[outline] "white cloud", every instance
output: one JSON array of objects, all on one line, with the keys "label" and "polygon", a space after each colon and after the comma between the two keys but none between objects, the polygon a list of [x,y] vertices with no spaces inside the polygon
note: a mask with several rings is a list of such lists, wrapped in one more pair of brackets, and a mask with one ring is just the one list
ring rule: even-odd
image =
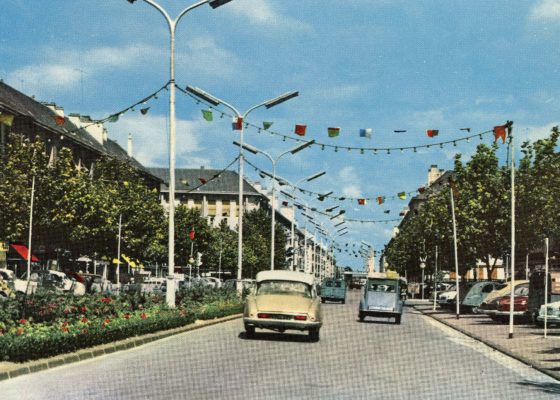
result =
[{"label": "white cloud", "polygon": [[[109,137],[117,141],[125,150],[127,147],[128,133],[133,133],[133,156],[141,163],[146,166],[168,166],[168,140],[167,118],[163,116],[154,116],[146,115],[141,118],[129,117],[125,115],[120,118],[118,123],[106,126],[109,130]],[[188,166],[197,167],[210,164],[206,158],[192,157],[191,154],[201,150],[198,134],[201,130],[198,122],[183,120],[177,120],[176,129],[176,151],[177,167],[182,159],[188,160]]]},{"label": "white cloud", "polygon": [[7,75],[6,80],[9,84],[18,87],[22,81],[24,83],[25,91],[39,96],[53,91],[59,89],[72,89],[80,80],[80,72],[70,65],[54,64],[39,64],[26,66],[11,72]]},{"label": "white cloud", "polygon": [[347,84],[345,85],[332,85],[322,86],[313,91],[310,95],[315,98],[321,99],[321,101],[330,100],[328,101],[336,102],[345,101],[358,98],[364,96],[367,88],[363,85],[357,84]]},{"label": "white cloud", "polygon": [[533,20],[556,21],[560,22],[560,0],[542,0],[532,8],[530,16]]},{"label": "white cloud", "polygon": [[204,76],[218,76],[222,79],[230,79],[239,74],[241,69],[239,57],[233,53],[218,46],[213,38],[209,37],[198,37],[191,40],[187,43],[186,49],[182,50],[178,49],[176,66],[178,70],[177,75],[178,79],[181,79],[181,75],[187,76],[191,81],[193,73]]},{"label": "white cloud", "polygon": [[536,126],[530,126],[532,125],[525,126],[521,125],[516,128],[514,126],[514,132],[516,132],[517,140],[517,145],[519,145],[524,141],[529,140],[533,142],[540,139],[547,138],[550,134],[552,127],[560,125],[560,122],[550,122],[544,125]]},{"label": "white cloud", "polygon": [[247,18],[252,25],[263,26],[267,28],[272,28],[286,32],[301,31],[310,30],[309,26],[298,20],[281,14],[276,10],[274,8],[268,0],[237,0],[228,5],[228,10],[234,13]]}]

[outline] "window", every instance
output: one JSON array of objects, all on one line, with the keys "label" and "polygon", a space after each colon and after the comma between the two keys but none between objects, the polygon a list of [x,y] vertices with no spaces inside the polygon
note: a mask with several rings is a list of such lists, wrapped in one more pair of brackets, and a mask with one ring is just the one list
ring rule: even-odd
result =
[{"label": "window", "polygon": [[311,298],[311,290],[310,286],[302,282],[284,281],[264,281],[259,284],[257,291],[257,295],[293,295],[306,297]]}]

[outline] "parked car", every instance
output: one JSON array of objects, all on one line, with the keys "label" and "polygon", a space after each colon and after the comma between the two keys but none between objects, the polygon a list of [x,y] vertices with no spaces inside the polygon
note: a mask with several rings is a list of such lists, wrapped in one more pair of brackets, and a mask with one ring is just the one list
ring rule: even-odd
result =
[{"label": "parked car", "polygon": [[447,290],[438,294],[437,300],[436,301],[440,308],[447,308],[451,309],[453,303],[456,297],[456,294],[455,285],[453,285]]},{"label": "parked car", "polygon": [[477,307],[481,304],[492,291],[501,289],[507,285],[501,282],[491,281],[483,281],[477,283],[472,286],[461,303],[461,307],[463,311],[478,313]]},{"label": "parked car", "polygon": [[555,301],[557,302],[552,302],[547,304],[540,307],[538,315],[535,322],[539,326],[544,326],[545,316],[545,310],[546,312],[546,316],[547,326],[552,325],[560,325],[560,301]]},{"label": "parked car", "polygon": [[[513,313],[514,319],[528,318],[528,301],[529,287],[523,287],[521,288],[517,288],[514,292],[514,300]],[[497,310],[490,316],[493,320],[501,322],[509,321],[511,300],[511,295],[507,295],[498,299],[497,304]]]},{"label": "parked car", "polygon": [[247,296],[244,308],[243,321],[247,338],[254,338],[255,328],[268,329],[280,332],[291,330],[308,331],[309,337],[312,341],[318,341],[320,329],[322,325],[322,317],[320,305],[320,299],[316,292],[314,285],[314,277],[310,274],[294,271],[275,270],[259,272],[256,277],[256,291]]},{"label": "parked car", "polygon": [[333,301],[340,302],[345,305],[346,289],[346,283],[344,279],[328,278],[322,281],[320,289],[321,302],[323,303],[328,300],[329,301]]},{"label": "parked car", "polygon": [[[540,309],[545,302],[545,292],[544,288],[545,278],[545,271],[534,271],[531,275],[529,282],[529,292],[528,313],[532,318],[534,323],[538,322],[537,318],[540,313]],[[546,303],[554,303],[560,300],[560,285],[557,283],[560,282],[560,272],[554,271],[549,273],[547,279],[548,281],[547,296]]]},{"label": "parked car", "polygon": [[[256,281],[253,279],[243,279],[240,281],[242,286],[242,290],[250,292],[254,289],[256,285]],[[230,279],[225,281],[222,287],[229,289],[235,290],[237,288],[237,284],[238,280],[236,279]]]},{"label": "parked car", "polygon": [[366,316],[395,318],[395,324],[400,324],[403,311],[403,306],[404,302],[401,295],[402,291],[406,291],[406,281],[395,274],[381,273],[375,273],[368,277],[359,306],[358,317],[360,321],[364,320]]},{"label": "parked car", "polygon": [[9,287],[13,290],[17,292],[30,294],[35,293],[36,289],[37,289],[38,285],[37,281],[32,279],[28,283],[26,279],[21,279],[17,278],[14,272],[8,269],[0,269],[0,273],[2,274],[4,281],[6,281]]},{"label": "parked car", "polygon": [[[501,289],[495,290],[490,293],[480,305],[475,312],[481,314],[485,314],[491,316],[496,312],[498,305],[498,300],[502,297],[507,295],[511,293],[511,282],[508,282],[505,287]],[[528,289],[530,283],[526,280],[515,281],[515,289],[519,289],[522,293],[524,287]]]}]

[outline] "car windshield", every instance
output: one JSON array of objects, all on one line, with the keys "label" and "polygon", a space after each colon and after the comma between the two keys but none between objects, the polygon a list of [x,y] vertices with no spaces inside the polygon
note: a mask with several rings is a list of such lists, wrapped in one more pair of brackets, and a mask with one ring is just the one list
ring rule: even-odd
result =
[{"label": "car windshield", "polygon": [[273,294],[294,295],[306,297],[311,297],[311,291],[310,286],[302,282],[288,281],[264,281],[259,284],[257,294],[261,295],[264,294]]},{"label": "car windshield", "polygon": [[367,289],[368,287],[368,291],[385,292],[396,292],[396,281],[392,280],[388,280],[384,279],[385,280],[370,280],[369,279]]}]

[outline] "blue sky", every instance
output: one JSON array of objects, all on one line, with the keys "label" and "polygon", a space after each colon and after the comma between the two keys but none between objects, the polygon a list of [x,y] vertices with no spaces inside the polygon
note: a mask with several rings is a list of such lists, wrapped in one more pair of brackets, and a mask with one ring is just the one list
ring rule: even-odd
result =
[{"label": "blue sky", "polygon": [[[411,192],[426,183],[428,169],[432,163],[443,169],[452,169],[454,153],[461,152],[466,161],[480,139],[450,145],[386,154],[348,150],[343,147],[395,147],[431,144],[466,137],[466,127],[476,134],[513,119],[517,142],[545,137],[558,120],[560,48],[560,0],[454,0],[412,1],[402,0],[235,0],[215,10],[205,5],[184,16],[177,30],[176,84],[197,86],[243,110],[290,90],[299,90],[300,96],[274,108],[256,110],[247,120],[255,125],[273,120],[273,135],[248,128],[244,140],[274,156],[297,144],[290,139],[283,141],[282,134],[295,139],[294,124],[307,124],[307,139],[343,148],[336,151],[315,146],[279,161],[277,173],[293,182],[324,168],[328,174],[304,187],[310,190],[347,197],[395,196],[399,191]],[[74,112],[102,119],[131,105],[162,87],[169,79],[169,34],[162,15],[141,0],[131,4],[125,0],[88,1],[84,0],[4,0],[0,17],[0,78],[22,92],[64,107],[66,113]],[[200,113],[203,106],[178,92],[177,101],[177,167],[222,168],[235,158],[238,150],[231,143],[239,134],[232,132],[230,119],[214,113],[214,122],[206,122]],[[165,92],[149,101],[150,111],[146,116],[136,111],[123,114],[117,123],[107,124],[109,136],[126,148],[127,133],[133,133],[135,158],[147,166],[168,167],[168,98]],[[305,195],[301,198],[320,210],[340,204],[349,219],[379,220],[396,218],[408,201],[390,200],[381,206],[371,201],[363,207],[354,202],[328,199],[321,203]],[[350,232],[337,240],[343,245],[366,241],[378,249],[389,241],[394,223],[346,223]],[[174,16],[191,1],[159,1]],[[247,154],[247,160],[263,169],[271,170],[266,157]],[[342,263],[360,269],[362,260],[344,253],[338,257]],[[327,138],[327,127],[341,127],[340,137]],[[373,138],[359,138],[359,128],[373,128]],[[247,167],[248,179],[266,184],[252,168]],[[426,129],[439,129],[439,137],[427,138]],[[483,143],[492,143],[492,135],[484,135]],[[332,221],[324,218],[325,227],[332,227]],[[499,153],[505,159],[505,146]]]}]

